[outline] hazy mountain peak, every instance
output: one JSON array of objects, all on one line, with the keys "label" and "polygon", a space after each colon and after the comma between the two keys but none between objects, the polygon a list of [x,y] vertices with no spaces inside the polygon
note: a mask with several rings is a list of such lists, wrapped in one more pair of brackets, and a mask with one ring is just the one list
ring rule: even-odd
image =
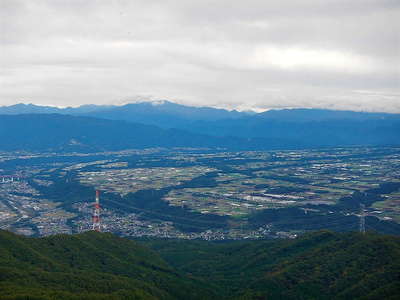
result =
[{"label": "hazy mountain peak", "polygon": [[144,105],[150,105],[155,106],[162,105],[173,104],[177,105],[178,104],[164,99],[155,99],[151,100],[147,99],[138,99],[140,100],[135,100],[131,102],[127,103],[121,106],[134,105],[139,105],[137,104]]},{"label": "hazy mountain peak", "polygon": [[60,109],[56,107],[48,106],[41,106],[30,103],[27,104],[23,103],[16,103],[18,104],[8,106],[4,106],[0,107],[0,114],[15,114],[36,113],[54,113],[59,111]]},{"label": "hazy mountain peak", "polygon": [[155,101],[150,101],[149,103],[154,106],[155,106],[163,105],[168,104],[172,103],[166,100],[153,100]]}]

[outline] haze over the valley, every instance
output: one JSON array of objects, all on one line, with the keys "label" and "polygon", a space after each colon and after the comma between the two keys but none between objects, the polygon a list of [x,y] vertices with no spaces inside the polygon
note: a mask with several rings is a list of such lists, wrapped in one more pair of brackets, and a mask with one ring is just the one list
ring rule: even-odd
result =
[{"label": "haze over the valley", "polygon": [[400,113],[400,56],[399,39],[400,2],[395,0],[371,0],[235,1],[175,1],[171,0],[155,1],[88,1],[84,0],[46,1],[0,0],[0,105],[10,105],[22,102],[56,106],[76,106],[84,104],[121,104],[146,99],[166,99],[186,105],[262,110],[274,108],[297,107]]}]

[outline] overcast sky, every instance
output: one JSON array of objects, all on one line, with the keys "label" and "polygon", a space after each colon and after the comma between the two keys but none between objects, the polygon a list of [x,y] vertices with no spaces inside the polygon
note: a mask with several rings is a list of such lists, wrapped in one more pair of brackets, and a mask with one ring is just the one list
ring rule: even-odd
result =
[{"label": "overcast sky", "polygon": [[167,99],[183,104],[245,109],[264,109],[290,107],[310,107],[372,111],[400,112],[400,0],[281,0],[277,1],[257,0],[183,0],[179,1],[101,0],[0,0],[0,105],[14,104],[19,102],[63,106],[90,104],[121,104],[142,99]]}]

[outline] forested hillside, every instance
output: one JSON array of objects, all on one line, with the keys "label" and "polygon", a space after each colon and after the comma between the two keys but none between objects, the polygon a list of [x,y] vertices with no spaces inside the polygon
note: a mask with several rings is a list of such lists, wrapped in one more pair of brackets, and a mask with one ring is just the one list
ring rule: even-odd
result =
[{"label": "forested hillside", "polygon": [[203,241],[165,240],[149,240],[135,241],[119,238],[111,234],[90,232],[73,236],[62,235],[43,238],[28,238],[0,231],[0,299],[47,299],[397,299],[400,295],[400,238],[386,235],[349,233],[337,233],[322,231],[308,234],[292,240],[269,240],[214,243]]},{"label": "forested hillside", "polygon": [[119,238],[111,234],[91,232],[78,235],[61,235],[38,239],[21,237],[4,231],[0,231],[0,299],[29,299],[54,299],[186,299],[204,299],[212,295],[205,287],[200,291],[198,287],[203,285],[191,279],[179,275],[170,267],[155,253],[149,249],[126,239]]}]

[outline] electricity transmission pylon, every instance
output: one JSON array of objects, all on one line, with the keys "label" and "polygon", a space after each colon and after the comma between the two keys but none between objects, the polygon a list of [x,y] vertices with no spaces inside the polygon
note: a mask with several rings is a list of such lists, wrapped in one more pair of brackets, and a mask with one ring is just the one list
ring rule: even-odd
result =
[{"label": "electricity transmission pylon", "polygon": [[360,210],[359,225],[359,229],[360,233],[365,234],[365,212],[364,210],[365,206],[364,204],[360,204]]}]

